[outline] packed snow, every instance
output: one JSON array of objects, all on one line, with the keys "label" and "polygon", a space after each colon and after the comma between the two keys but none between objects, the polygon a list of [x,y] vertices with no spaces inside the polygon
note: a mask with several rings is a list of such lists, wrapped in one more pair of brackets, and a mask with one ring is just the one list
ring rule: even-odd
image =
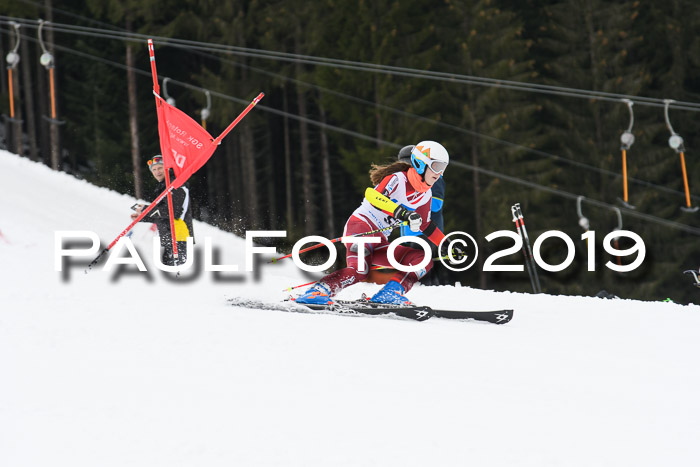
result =
[{"label": "packed snow", "polygon": [[[0,463],[3,467],[38,466],[306,466],[683,466],[700,465],[700,376],[698,372],[700,305],[495,292],[463,287],[415,287],[408,295],[413,301],[438,308],[515,309],[514,319],[506,325],[436,319],[420,322],[379,318],[318,315],[232,307],[226,300],[240,296],[277,303],[290,293],[282,289],[313,280],[290,263],[258,264],[256,272],[204,272],[204,237],[211,237],[217,264],[245,266],[245,240],[196,221],[195,266],[177,278],[153,267],[150,224],[139,224],[131,237],[149,272],[127,265],[107,272],[102,264],[85,274],[85,265],[92,257],[68,261],[63,272],[55,271],[56,231],[94,231],[106,246],[129,224],[133,198],[96,186],[0,150]],[[377,291],[377,284],[360,284],[343,291],[343,299]]]}]

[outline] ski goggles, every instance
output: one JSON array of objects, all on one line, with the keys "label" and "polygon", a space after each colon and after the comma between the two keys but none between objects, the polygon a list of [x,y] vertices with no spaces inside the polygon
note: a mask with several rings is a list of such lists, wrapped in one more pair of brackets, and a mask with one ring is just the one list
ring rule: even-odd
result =
[{"label": "ski goggles", "polygon": [[156,164],[163,164],[163,160],[162,156],[158,155],[147,161],[147,164],[149,168],[153,165]]},{"label": "ski goggles", "polygon": [[417,159],[425,164],[430,170],[439,175],[443,174],[448,165],[448,162],[440,161],[431,159],[425,154],[421,152],[415,146],[412,151],[412,155]]}]

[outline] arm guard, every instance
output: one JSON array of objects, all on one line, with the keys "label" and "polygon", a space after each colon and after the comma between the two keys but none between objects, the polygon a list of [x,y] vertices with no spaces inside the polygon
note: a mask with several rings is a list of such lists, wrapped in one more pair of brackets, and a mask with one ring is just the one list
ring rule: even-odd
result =
[{"label": "arm guard", "polygon": [[373,188],[368,187],[365,192],[365,198],[375,207],[379,209],[388,214],[393,216],[399,206],[388,198]]},{"label": "arm guard", "polygon": [[445,236],[441,230],[437,226],[432,220],[428,225],[423,231],[423,233],[428,240],[437,248],[442,240]]}]

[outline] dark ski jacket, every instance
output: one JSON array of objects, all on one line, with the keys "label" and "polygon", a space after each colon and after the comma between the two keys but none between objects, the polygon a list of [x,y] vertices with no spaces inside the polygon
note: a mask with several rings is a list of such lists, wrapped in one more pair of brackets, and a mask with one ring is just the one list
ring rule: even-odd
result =
[{"label": "dark ski jacket", "polygon": [[445,191],[445,183],[442,175],[433,185],[431,188],[432,192],[431,218],[436,224],[440,230],[444,232],[443,210],[442,209],[444,203]]},{"label": "dark ski jacket", "polygon": [[[187,182],[181,187],[172,191],[173,211],[175,222],[175,226],[176,238],[178,242],[185,242],[188,235],[194,238],[192,218],[191,198]],[[171,245],[171,234],[167,196],[166,196],[140,221],[157,224],[161,245],[166,246]],[[154,200],[166,189],[165,180],[157,184],[150,199]],[[171,180],[175,177],[171,169]]]}]

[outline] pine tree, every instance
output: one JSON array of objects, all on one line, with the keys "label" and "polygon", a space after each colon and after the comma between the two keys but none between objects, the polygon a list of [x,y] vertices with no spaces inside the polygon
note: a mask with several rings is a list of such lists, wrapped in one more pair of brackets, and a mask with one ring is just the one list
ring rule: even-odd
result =
[{"label": "pine tree", "polygon": [[[545,83],[579,89],[632,95],[639,94],[647,82],[647,70],[643,62],[632,59],[640,45],[639,38],[633,33],[639,14],[639,2],[622,2],[614,4],[601,1],[565,0],[543,8],[540,13],[547,20],[540,28],[536,51],[544,58],[537,64]],[[627,104],[570,97],[546,96],[542,114],[544,133],[548,139],[542,147],[545,151],[586,166],[621,173],[620,135],[627,127],[629,118]],[[597,200],[612,203],[622,195],[622,177],[612,178],[608,175],[571,164],[551,161],[549,165],[554,169],[548,172],[545,184]],[[579,246],[579,257],[583,256],[583,244],[578,238],[582,232],[576,225],[576,206],[574,201],[558,197],[550,201],[551,223],[569,234]],[[574,281],[571,275],[548,275],[548,281],[558,290],[564,290],[571,282],[574,292],[595,294],[599,288],[599,283],[611,278],[610,271],[603,269],[595,278],[581,267]],[[592,225],[602,236],[616,226],[615,214],[609,211],[593,209],[587,205]],[[639,159],[638,141],[635,148],[628,152],[628,169],[631,177],[636,174],[636,163]],[[644,126],[644,119],[636,107],[636,127]]]},{"label": "pine tree", "polygon": [[[520,153],[496,144],[478,135],[518,141],[528,138],[533,132],[530,121],[536,107],[522,94],[498,88],[446,83],[437,86],[432,82],[416,105],[422,115],[431,115],[437,120],[451,123],[470,132],[472,137],[441,128],[435,132],[442,139],[453,160],[471,165],[474,169],[470,173],[454,164],[445,176],[447,191],[445,209],[446,230],[465,230],[473,233],[480,243],[481,250],[478,263],[468,277],[473,280],[477,270],[479,286],[487,287],[486,276],[483,272],[483,261],[489,254],[483,238],[492,231],[510,228],[510,207],[519,188],[479,173],[481,167],[507,173]],[[524,80],[531,77],[532,61],[528,59],[528,44],[521,37],[523,27],[513,12],[498,7],[490,0],[476,1],[446,1],[446,11],[436,13],[449,20],[441,22],[435,32],[438,42],[423,52],[421,59],[438,70],[483,77],[511,80]],[[470,180],[469,184],[459,184],[460,179]]]}]

